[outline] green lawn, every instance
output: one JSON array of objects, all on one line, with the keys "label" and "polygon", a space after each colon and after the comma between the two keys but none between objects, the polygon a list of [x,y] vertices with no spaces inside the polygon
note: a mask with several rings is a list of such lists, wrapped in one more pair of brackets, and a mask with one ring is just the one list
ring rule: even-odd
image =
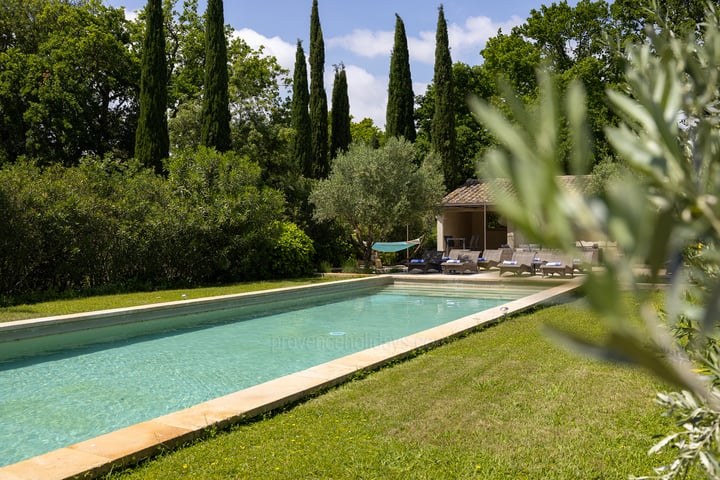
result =
[{"label": "green lawn", "polygon": [[108,309],[129,307],[181,300],[249,292],[275,288],[287,287],[338,280],[349,277],[328,276],[326,277],[316,277],[292,280],[284,280],[242,283],[224,286],[189,289],[183,289],[165,290],[85,297],[78,298],[12,306],[0,308],[0,322],[4,322],[49,316],[61,315]]},{"label": "green lawn", "polygon": [[579,358],[546,341],[541,326],[549,323],[580,331],[593,338],[605,333],[599,320],[582,309],[582,300],[518,316],[336,388],[291,408],[257,421],[234,427],[231,431],[213,433],[208,438],[152,460],[132,470],[110,474],[111,479],[237,479],[244,478],[425,479],[471,478],[490,479],[624,479],[631,475],[651,475],[652,467],[667,462],[669,457],[648,457],[646,451],[657,441],[653,436],[667,434],[673,425],[653,402],[655,392],[665,388],[643,372]]}]

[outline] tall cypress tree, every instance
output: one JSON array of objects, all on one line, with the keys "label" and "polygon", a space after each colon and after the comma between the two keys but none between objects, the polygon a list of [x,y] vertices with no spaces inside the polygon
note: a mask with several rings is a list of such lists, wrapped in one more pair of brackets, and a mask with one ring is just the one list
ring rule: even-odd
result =
[{"label": "tall cypress tree", "polygon": [[349,103],[347,79],[345,67],[342,65],[335,67],[335,73],[332,97],[331,120],[331,146],[330,150],[332,158],[335,158],[339,153],[346,152],[351,142],[350,119],[350,107]]},{"label": "tall cypress tree", "polygon": [[162,173],[162,159],[169,157],[169,137],[166,112],[167,106],[167,70],[166,63],[162,5],[162,0],[148,0],[146,11],[146,29],[143,43],[141,79],[140,83],[139,116],[135,139],[135,157],[143,164],[149,167],[153,167],[157,173]]},{"label": "tall cypress tree", "polygon": [[205,71],[203,101],[201,120],[201,143],[205,146],[212,147],[221,152],[228,151],[231,147],[228,90],[227,47],[226,43],[223,6],[223,0],[208,0],[205,18],[206,29],[205,34]]},{"label": "tall cypress tree", "polygon": [[432,148],[440,158],[444,175],[445,185],[448,190],[454,189],[464,181],[458,161],[456,149],[456,138],[453,102],[453,91],[452,62],[450,53],[446,21],[442,4],[439,8],[439,13],[437,25],[434,73],[435,103],[431,127]]},{"label": "tall cypress tree", "polygon": [[414,119],[414,97],[409,60],[409,55],[404,24],[400,16],[396,14],[396,19],[394,43],[391,59],[389,78],[388,98],[385,129],[387,138],[394,137],[402,137],[411,142],[415,140],[416,134]]},{"label": "tall cypress tree", "polygon": [[296,133],[293,146],[293,158],[297,166],[305,177],[309,178],[313,177],[312,147],[311,149],[311,128],[309,112],[309,98],[307,72],[306,59],[300,39],[297,42],[296,55],[293,80],[293,94],[291,108],[291,122]]},{"label": "tall cypress tree", "polygon": [[310,72],[310,96],[309,101],[311,125],[311,136],[312,154],[314,165],[314,178],[325,178],[329,172],[328,149],[328,115],[327,98],[324,86],[324,65],[325,61],[324,42],[319,17],[317,0],[313,0],[310,27],[310,50],[309,54]]}]

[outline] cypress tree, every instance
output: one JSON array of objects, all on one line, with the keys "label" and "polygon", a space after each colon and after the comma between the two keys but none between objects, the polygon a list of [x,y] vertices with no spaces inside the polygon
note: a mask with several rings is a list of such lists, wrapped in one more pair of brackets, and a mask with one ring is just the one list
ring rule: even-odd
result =
[{"label": "cypress tree", "polygon": [[335,67],[335,73],[332,97],[331,120],[331,157],[335,158],[339,153],[346,152],[351,142],[350,119],[350,111],[346,71],[344,65]]},{"label": "cypress tree", "polygon": [[231,148],[228,90],[227,47],[226,43],[223,6],[223,0],[208,0],[205,18],[205,69],[203,103],[201,118],[201,144],[208,147],[214,147],[217,151],[224,152]]},{"label": "cypress tree", "polygon": [[296,133],[293,146],[293,157],[298,167],[305,177],[310,178],[313,176],[313,170],[311,140],[311,131],[310,118],[308,109],[309,103],[309,98],[306,59],[300,39],[297,43],[293,80],[293,94],[291,108],[291,122]]},{"label": "cypress tree", "polygon": [[167,106],[167,70],[166,63],[162,5],[162,0],[148,0],[146,11],[146,29],[143,44],[141,77],[140,84],[139,115],[135,139],[135,157],[143,164],[149,167],[153,167],[157,173],[162,173],[162,159],[169,157],[169,137],[166,112]]},{"label": "cypress tree", "polygon": [[453,90],[452,63],[449,46],[446,20],[444,16],[443,6],[440,5],[437,25],[434,73],[435,105],[431,128],[431,137],[433,150],[440,157],[446,187],[449,191],[460,185],[463,181],[460,167],[458,163],[456,148],[456,136],[453,103]]},{"label": "cypress tree", "polygon": [[324,42],[319,17],[317,0],[313,0],[310,27],[310,51],[309,56],[310,70],[310,96],[309,100],[311,127],[311,144],[315,178],[325,178],[329,172],[328,149],[328,115],[327,98],[324,86],[324,65],[325,61]]},{"label": "cypress tree", "polygon": [[416,134],[414,119],[414,97],[409,60],[409,55],[404,24],[400,16],[396,14],[396,19],[394,44],[391,56],[385,130],[387,138],[394,137],[402,137],[411,142],[415,140]]}]

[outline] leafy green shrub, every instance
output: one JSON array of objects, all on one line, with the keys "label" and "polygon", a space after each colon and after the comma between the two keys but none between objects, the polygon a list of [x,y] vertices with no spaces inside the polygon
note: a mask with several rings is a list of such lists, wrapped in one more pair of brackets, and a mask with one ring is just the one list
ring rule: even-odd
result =
[{"label": "leafy green shrub", "polygon": [[103,285],[123,283],[138,277],[138,268],[143,268],[146,260],[150,255],[142,245],[146,238],[144,226],[149,216],[164,209],[160,200],[163,196],[164,185],[161,179],[131,163],[121,163],[111,159],[85,158],[77,166],[69,168],[54,166],[43,169],[29,163],[20,163],[5,166],[0,172],[0,187],[8,204],[8,212],[14,212],[6,220],[8,225],[17,225],[6,231],[22,233],[0,255],[4,259],[12,258],[25,265],[24,272],[4,268],[2,277],[14,282],[10,293],[55,289],[61,291],[68,289],[93,288]]},{"label": "leafy green shrub", "polygon": [[171,241],[175,238],[187,237],[179,247],[183,249],[181,257],[175,257],[180,253],[170,249],[171,258],[167,258],[169,265],[180,262],[177,266],[191,282],[217,282],[269,278],[274,276],[270,262],[258,260],[270,257],[273,245],[280,232],[275,220],[282,217],[284,205],[282,196],[275,190],[260,186],[260,167],[246,157],[231,152],[221,153],[203,147],[173,155],[166,166],[171,190],[174,196],[173,209],[183,221],[176,223],[169,219],[169,227],[177,233],[166,238]]},{"label": "leafy green shrub", "polygon": [[343,262],[341,270],[344,273],[361,273],[361,268],[359,267],[357,259],[353,258],[348,258]]},{"label": "leafy green shrub", "polygon": [[7,298],[27,289],[31,288],[33,273],[42,259],[38,256],[44,239],[39,228],[39,212],[36,206],[43,197],[33,194],[32,190],[39,187],[37,183],[37,170],[28,164],[19,162],[12,165],[8,165],[0,171],[0,232],[0,295]]},{"label": "leafy green shrub", "polygon": [[[260,170],[257,164],[231,152],[221,154],[204,147],[175,154],[167,163],[168,178],[160,176],[133,161],[88,157],[73,167],[51,166],[42,168],[30,162],[7,163],[0,170],[0,294],[4,303],[31,293],[55,291],[59,293],[73,290],[170,286],[225,282],[301,275],[312,271],[313,246],[302,231],[279,221],[284,211],[284,200],[278,191],[261,186]],[[280,252],[284,259],[280,263],[257,260],[272,257]]]},{"label": "leafy green shrub", "polygon": [[293,223],[285,221],[286,222],[277,222],[280,226],[281,232],[272,250],[271,257],[272,269],[274,274],[287,278],[300,277],[309,275],[313,273],[313,264],[312,260],[314,253],[314,248],[313,243],[309,236],[296,225]]}]

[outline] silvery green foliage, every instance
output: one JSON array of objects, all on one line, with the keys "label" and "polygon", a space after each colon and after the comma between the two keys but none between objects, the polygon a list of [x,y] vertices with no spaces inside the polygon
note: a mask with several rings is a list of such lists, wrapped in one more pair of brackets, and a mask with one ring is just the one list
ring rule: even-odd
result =
[{"label": "silvery green foliage", "polygon": [[[697,469],[711,478],[720,478],[720,363],[717,346],[720,305],[720,281],[717,272],[720,231],[720,142],[718,92],[720,69],[720,28],[717,15],[711,12],[702,38],[677,38],[670,32],[654,32],[649,43],[627,49],[627,91],[608,91],[608,99],[623,120],[606,131],[617,156],[634,172],[609,181],[601,195],[589,199],[563,189],[559,182],[559,131],[565,122],[573,140],[573,167],[577,173],[586,173],[591,156],[587,141],[583,89],[573,84],[560,99],[547,75],[542,75],[543,90],[539,103],[527,108],[509,92],[504,96],[514,115],[512,121],[478,99],[474,109],[479,121],[495,135],[501,146],[488,155],[486,176],[511,178],[518,193],[496,201],[503,214],[533,241],[553,248],[570,248],[578,238],[617,242],[619,254],[605,256],[602,267],[585,276],[584,289],[589,304],[607,320],[610,332],[604,344],[594,344],[565,332],[551,332],[559,341],[601,357],[643,366],[678,389],[677,393],[659,394],[657,400],[678,422],[680,430],[660,441],[650,453],[671,446],[678,450],[674,462],[657,470],[658,479],[677,478]],[[644,327],[629,325],[621,292],[628,289],[641,293],[637,265],[645,265],[653,278],[666,268],[671,279],[662,315],[649,303],[643,306]]]},{"label": "silvery green foliage", "polygon": [[442,199],[442,179],[437,160],[428,156],[419,167],[415,162],[416,153],[412,144],[403,139],[391,138],[383,147],[376,149],[365,143],[351,143],[349,150],[341,154],[335,159],[329,177],[316,182],[308,200],[315,206],[314,216],[318,221],[335,220],[353,232],[353,239],[364,254],[366,263],[370,259],[372,244],[377,241],[387,241],[394,230],[403,225],[421,225],[423,232],[434,218],[435,209]]}]

